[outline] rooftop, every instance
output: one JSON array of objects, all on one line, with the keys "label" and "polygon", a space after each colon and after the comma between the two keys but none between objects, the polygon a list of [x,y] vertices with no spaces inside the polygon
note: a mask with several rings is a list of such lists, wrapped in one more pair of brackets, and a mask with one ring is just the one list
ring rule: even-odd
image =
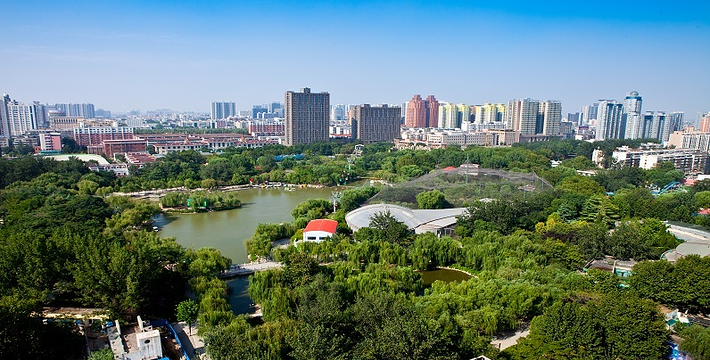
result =
[{"label": "rooftop", "polygon": [[372,216],[378,213],[388,212],[400,221],[407,225],[407,227],[414,230],[418,233],[431,231],[452,225],[456,223],[457,217],[466,214],[467,208],[436,209],[434,210],[425,210],[419,209],[415,210],[400,206],[391,204],[374,204],[361,207],[348,213],[345,218],[348,225],[355,231],[364,227],[368,227]]},{"label": "rooftop", "polygon": [[92,161],[96,161],[100,165],[109,165],[109,163],[106,159],[99,155],[89,154],[63,154],[61,155],[57,155],[45,156],[49,158],[53,158],[58,161],[68,161],[71,157],[75,157],[80,160],[84,162]]},{"label": "rooftop", "polygon": [[312,231],[321,231],[330,233],[335,234],[337,227],[337,221],[328,219],[319,219],[310,221],[304,230],[304,233]]}]

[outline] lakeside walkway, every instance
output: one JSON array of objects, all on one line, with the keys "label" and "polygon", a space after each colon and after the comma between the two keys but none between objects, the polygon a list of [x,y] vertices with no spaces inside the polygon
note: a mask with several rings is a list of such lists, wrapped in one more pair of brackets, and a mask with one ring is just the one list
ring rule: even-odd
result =
[{"label": "lakeside walkway", "polygon": [[236,265],[232,265],[229,269],[222,272],[217,276],[220,278],[227,278],[239,276],[245,276],[250,275],[258,271],[263,271],[283,267],[283,263],[272,261],[263,261],[259,262],[254,262],[243,264]]},{"label": "lakeside walkway", "polygon": [[312,184],[296,184],[280,183],[259,184],[247,184],[239,185],[221,186],[211,189],[201,188],[189,189],[185,187],[181,187],[162,189],[143,190],[134,192],[115,192],[110,195],[115,196],[126,196],[138,198],[152,198],[161,197],[168,193],[175,192],[200,191],[218,191],[227,192],[251,189],[266,188],[284,188],[288,189],[309,188],[321,188],[325,187],[324,185]]}]

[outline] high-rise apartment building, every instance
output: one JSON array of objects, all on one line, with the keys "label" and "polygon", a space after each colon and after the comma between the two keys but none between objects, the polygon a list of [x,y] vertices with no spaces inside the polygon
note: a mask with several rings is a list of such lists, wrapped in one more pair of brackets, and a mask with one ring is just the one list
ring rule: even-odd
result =
[{"label": "high-rise apartment building", "polygon": [[561,102],[557,101],[545,101],[540,103],[540,114],[542,118],[542,134],[547,135],[555,136],[560,134],[560,128],[562,109]]},{"label": "high-rise apartment building", "polygon": [[427,117],[427,111],[425,103],[421,96],[417,94],[407,103],[405,118],[405,125],[409,128],[427,128],[427,123],[426,119]]},{"label": "high-rise apartment building", "polygon": [[285,144],[288,146],[310,143],[320,141],[327,141],[329,137],[329,127],[330,97],[328,92],[316,93],[312,93],[310,88],[304,88],[301,92],[287,91],[285,94]]},{"label": "high-rise apartment building", "polygon": [[63,112],[70,117],[80,117],[89,119],[91,118],[95,118],[95,108],[94,104],[88,103],[77,104],[65,103],[58,103],[53,105],[54,110]]},{"label": "high-rise apartment building", "polygon": [[520,132],[521,135],[534,135],[542,132],[542,124],[537,125],[540,111],[540,105],[539,101],[526,98],[528,99],[514,100],[509,101],[507,115],[507,125],[509,129]]},{"label": "high-rise apartment building", "polygon": [[426,100],[422,99],[420,95],[414,95],[412,99],[406,104],[405,119],[405,126],[412,128],[419,128],[438,127],[443,126],[440,122],[439,116],[440,112],[440,105],[434,95],[429,95]]},{"label": "high-rise apartment building", "polygon": [[630,113],[634,112],[636,113],[640,113],[642,108],[642,98],[637,91],[631,91],[626,97],[624,101],[624,113]]},{"label": "high-rise apartment building", "polygon": [[465,104],[455,104],[444,102],[439,103],[438,116],[438,122],[440,128],[452,129],[461,128],[464,122],[468,123],[470,121],[471,113],[471,107]]},{"label": "high-rise apartment building", "polygon": [[591,122],[597,120],[598,116],[597,116],[599,105],[598,103],[593,103],[592,105],[588,105],[584,106],[580,109],[580,125],[587,125]]},{"label": "high-rise apartment building", "polygon": [[9,120],[7,110],[7,106],[10,102],[10,98],[8,94],[5,93],[0,100],[0,137],[7,139],[11,137],[9,124]]},{"label": "high-rise apartment building", "polygon": [[353,138],[359,139],[365,143],[382,142],[389,142],[400,137],[401,109],[400,107],[384,105],[374,107],[367,104],[355,106],[351,110],[352,116],[351,120],[352,130],[351,134]]},{"label": "high-rise apartment building", "polygon": [[452,129],[456,128],[461,126],[457,126],[457,105],[446,102],[441,102],[439,106],[438,113],[438,121],[441,128]]},{"label": "high-rise apartment building", "polygon": [[479,105],[473,106],[473,116],[475,124],[487,124],[500,122],[505,121],[506,108],[507,108],[505,104],[494,104],[486,103],[483,105]]},{"label": "high-rise apartment building", "polygon": [[632,91],[625,98],[623,106],[624,112],[623,116],[626,124],[625,133],[625,139],[635,139],[642,138],[642,115],[641,111],[642,107],[642,98],[637,91]]},{"label": "high-rise apartment building", "polygon": [[700,123],[700,129],[698,129],[702,132],[710,132],[710,112],[709,112],[703,116]]},{"label": "high-rise apartment building", "polygon": [[[675,111],[675,112],[668,113],[667,116],[669,124],[669,132],[671,133],[673,132],[682,130],[684,127],[683,123],[684,121],[684,112]],[[666,136],[666,140],[668,140],[668,136]]]},{"label": "high-rise apartment building", "polygon": [[347,114],[346,110],[346,106],[343,104],[339,104],[331,106],[331,115],[330,119],[333,121],[346,120]]},{"label": "high-rise apartment building", "polygon": [[626,126],[623,115],[623,104],[619,104],[614,100],[600,100],[597,112],[597,117],[596,140],[619,139],[623,139],[625,134]]},{"label": "high-rise apartment building", "polygon": [[225,119],[230,117],[234,117],[237,115],[236,104],[235,102],[211,102],[211,119],[214,120]]},{"label": "high-rise apartment building", "polygon": [[661,141],[668,141],[671,132],[676,130],[672,130],[672,125],[669,118],[665,112],[661,111],[646,111],[642,117],[642,125],[641,138],[650,138],[657,139]]},{"label": "high-rise apartment building", "polygon": [[11,137],[20,136],[30,131],[31,130],[38,129],[38,112],[45,110],[37,104],[28,105],[11,100],[7,94],[4,94],[2,102],[3,106],[4,118],[2,122],[4,123],[3,128],[7,128],[6,137]]},{"label": "high-rise apartment building", "polygon": [[256,119],[265,118],[265,114],[269,113],[268,112],[268,108],[264,105],[253,105],[252,109],[252,113],[251,118]]},{"label": "high-rise apartment building", "polygon": [[427,109],[426,116],[426,127],[436,128],[440,126],[440,122],[438,117],[439,111],[438,112],[439,106],[439,102],[434,95],[428,95],[425,101],[425,108]]}]

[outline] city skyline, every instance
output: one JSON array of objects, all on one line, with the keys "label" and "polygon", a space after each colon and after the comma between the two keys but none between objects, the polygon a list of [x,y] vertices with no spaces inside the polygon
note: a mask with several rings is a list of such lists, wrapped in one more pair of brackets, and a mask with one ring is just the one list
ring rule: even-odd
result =
[{"label": "city skyline", "polygon": [[[115,112],[168,108],[180,111],[209,112],[209,103],[221,99],[235,101],[239,109],[281,98],[284,91],[306,86],[330,92],[332,104],[401,104],[415,94],[435,94],[438,99],[452,103],[505,103],[518,97],[561,100],[565,114],[602,99],[622,100],[630,90],[643,94],[646,110],[685,111],[687,120],[693,121],[699,112],[710,111],[710,72],[705,64],[710,57],[710,21],[706,15],[709,5],[700,1],[672,5],[604,2],[577,4],[555,1],[544,5],[512,1],[473,6],[465,2],[311,2],[272,1],[258,4],[186,1],[169,6],[153,1],[63,2],[29,1],[5,4],[6,14],[33,14],[31,23],[21,16],[9,16],[1,24],[0,52],[6,69],[2,91],[25,103],[92,103]],[[453,56],[443,56],[441,52],[421,50],[451,44],[461,49]],[[366,45],[366,52],[347,45],[355,43]]]}]

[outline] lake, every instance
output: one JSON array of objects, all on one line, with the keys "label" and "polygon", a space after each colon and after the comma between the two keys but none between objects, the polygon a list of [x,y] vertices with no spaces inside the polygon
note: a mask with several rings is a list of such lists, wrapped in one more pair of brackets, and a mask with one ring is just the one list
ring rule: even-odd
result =
[{"label": "lake", "polygon": [[[232,259],[232,263],[244,263],[248,261],[244,242],[252,236],[256,227],[260,223],[276,223],[292,221],[291,210],[302,202],[313,198],[330,199],[332,188],[296,188],[292,191],[288,191],[284,188],[257,188],[238,191],[238,197],[242,203],[242,208],[229,210],[191,214],[161,214],[155,217],[155,225],[161,229],[160,233],[162,237],[175,237],[178,243],[186,247],[192,247],[196,249],[204,247],[212,247],[220,250],[223,255]],[[231,290],[228,300],[233,311],[237,314],[249,313],[253,311],[248,293],[249,277],[239,277],[225,281]]]},{"label": "lake", "polygon": [[160,233],[162,237],[175,237],[178,243],[186,247],[192,247],[196,249],[204,247],[212,247],[220,250],[223,255],[230,258],[236,264],[248,262],[244,242],[252,236],[256,226],[260,223],[278,223],[292,221],[291,210],[302,202],[313,198],[330,199],[332,188],[297,188],[293,191],[288,191],[283,188],[259,188],[238,191],[238,197],[242,203],[242,207],[237,209],[191,214],[160,214],[155,219],[155,225],[161,229]]}]

